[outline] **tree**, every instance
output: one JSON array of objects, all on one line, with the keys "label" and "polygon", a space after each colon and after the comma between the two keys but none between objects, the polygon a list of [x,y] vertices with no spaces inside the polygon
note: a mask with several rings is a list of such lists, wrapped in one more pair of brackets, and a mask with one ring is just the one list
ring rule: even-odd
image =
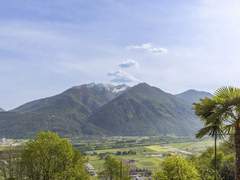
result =
[{"label": "tree", "polygon": [[[232,148],[227,143],[229,142],[224,142],[219,145],[217,157],[217,179],[226,180],[234,180],[234,153],[232,152]],[[215,162],[214,153],[214,149],[213,147],[209,147],[208,149],[203,152],[199,155],[198,154],[191,156],[190,160],[194,163],[196,168],[197,168],[202,180],[214,180],[215,176],[215,170],[214,172]]]},{"label": "tree", "polygon": [[163,171],[159,171],[155,173],[153,177],[154,180],[168,180],[168,178],[164,173]]},{"label": "tree", "polygon": [[208,135],[214,138],[214,158],[215,180],[217,179],[217,140],[218,138],[222,138],[224,137],[223,126],[223,121],[220,113],[214,110],[218,107],[215,107],[219,104],[213,99],[207,98],[204,99],[201,99],[200,102],[194,104],[195,113],[200,117],[204,124],[204,127],[198,131],[198,132],[196,135],[197,138],[201,138],[207,135]]},{"label": "tree", "polygon": [[19,157],[20,149],[11,145],[5,149],[1,152],[1,155],[6,158],[4,158],[0,160],[0,180],[1,178],[2,177],[7,180],[10,180],[21,179],[21,172],[20,161]]},{"label": "tree", "polygon": [[105,160],[104,165],[104,169],[102,173],[101,173],[104,178],[108,180],[130,180],[129,171],[129,167],[122,161],[120,161],[115,158],[111,156],[108,156]]},{"label": "tree", "polygon": [[162,170],[156,173],[155,177],[154,175],[155,180],[168,180],[166,179],[175,180],[187,180],[191,179],[198,180],[200,179],[200,177],[197,170],[193,164],[182,157],[181,156],[173,155],[174,156],[170,156],[165,159],[164,160],[162,164]]},{"label": "tree", "polygon": [[235,154],[235,178],[236,180],[240,180],[240,88],[230,87],[224,87],[219,89],[218,89],[212,99],[215,103],[215,105],[212,111],[211,112],[216,115],[217,115],[221,118],[218,119],[223,121],[222,124],[224,125],[223,130],[227,132],[227,133],[232,132],[234,133]]},{"label": "tree", "polygon": [[65,139],[60,138],[57,134],[50,132],[42,132],[37,135],[35,139],[28,142],[25,146],[21,155],[21,165],[23,172],[25,178],[32,180],[60,180],[58,179],[67,180],[85,180],[90,179],[84,169],[84,164],[87,160],[81,156],[79,152],[73,149],[72,145]]},{"label": "tree", "polygon": [[236,180],[240,180],[240,90],[239,88],[231,87],[225,87],[221,88],[216,91],[214,99],[218,102],[217,113],[221,112],[221,115],[224,119],[226,126],[229,130],[229,133],[232,129],[234,133],[234,140],[236,153],[235,155],[236,159],[235,164],[235,178]]}]

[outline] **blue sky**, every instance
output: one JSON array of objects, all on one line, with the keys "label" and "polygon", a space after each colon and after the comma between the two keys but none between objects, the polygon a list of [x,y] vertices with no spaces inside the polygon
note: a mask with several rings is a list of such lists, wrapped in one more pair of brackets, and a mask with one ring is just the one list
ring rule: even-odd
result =
[{"label": "blue sky", "polygon": [[240,35],[240,2],[236,0],[147,0],[44,0],[40,1],[32,0],[2,0],[0,8],[0,97],[1,101],[0,106],[6,109],[10,109],[30,100],[53,95],[75,85],[92,82],[115,83],[126,83],[131,85],[141,82],[147,82],[173,94],[189,89],[198,89],[213,92],[216,88],[226,85],[239,86],[240,64],[240,53],[239,49]]}]

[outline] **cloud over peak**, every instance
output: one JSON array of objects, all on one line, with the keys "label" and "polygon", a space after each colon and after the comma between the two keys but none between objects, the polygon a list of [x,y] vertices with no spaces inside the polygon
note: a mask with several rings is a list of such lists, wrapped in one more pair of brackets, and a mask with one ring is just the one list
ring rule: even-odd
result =
[{"label": "cloud over peak", "polygon": [[168,49],[160,47],[156,47],[152,45],[154,44],[150,43],[144,43],[140,45],[133,45],[127,46],[127,49],[132,50],[141,50],[154,54],[164,54],[168,53]]},{"label": "cloud over peak", "polygon": [[135,83],[140,82],[140,80],[130,74],[126,72],[121,70],[116,70],[118,71],[111,72],[107,74],[108,76],[112,78],[111,81],[113,83],[117,83],[121,84],[128,83]]},{"label": "cloud over peak", "polygon": [[120,68],[124,68],[137,67],[139,66],[138,62],[134,60],[130,59],[127,60],[123,62],[118,65]]}]

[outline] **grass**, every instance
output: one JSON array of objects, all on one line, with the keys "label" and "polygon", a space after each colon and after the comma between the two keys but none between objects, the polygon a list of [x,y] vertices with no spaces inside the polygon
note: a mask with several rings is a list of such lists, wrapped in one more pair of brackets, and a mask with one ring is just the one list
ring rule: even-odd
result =
[{"label": "grass", "polygon": [[89,161],[98,172],[102,170],[104,162],[105,161],[98,158],[100,157],[96,156],[89,156],[88,159],[89,157]]},{"label": "grass", "polygon": [[101,150],[96,150],[93,152],[102,153],[116,153],[118,151],[123,151],[136,150],[136,148],[111,148],[107,149]]},{"label": "grass", "polygon": [[[141,168],[154,169],[160,166],[161,158],[159,158],[143,155],[145,154],[138,154],[136,155],[132,155],[120,156],[112,155],[115,157],[119,159],[120,160],[130,160],[128,159],[135,160],[136,162],[136,167]],[[94,167],[98,172],[102,170],[103,168],[104,160],[100,160],[98,156],[91,156],[90,158],[89,156],[89,161]]]},{"label": "grass", "polygon": [[151,145],[149,146],[145,146],[145,148],[154,152],[164,153],[169,151],[170,150],[166,147],[159,145]]},{"label": "grass", "polygon": [[213,140],[209,139],[205,140],[203,140],[194,142],[178,143],[173,143],[166,146],[169,146],[175,148],[176,148],[190,152],[194,153],[195,154],[203,151],[209,147],[213,146]]}]

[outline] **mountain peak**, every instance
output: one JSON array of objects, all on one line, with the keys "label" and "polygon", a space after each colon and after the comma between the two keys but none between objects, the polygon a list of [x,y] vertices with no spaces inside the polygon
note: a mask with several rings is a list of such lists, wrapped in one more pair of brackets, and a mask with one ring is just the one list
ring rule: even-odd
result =
[{"label": "mountain peak", "polygon": [[150,85],[144,82],[142,83],[140,83],[136,85],[131,88],[132,89],[137,90],[135,89],[145,90],[154,88],[156,87],[153,87]]},{"label": "mountain peak", "polygon": [[144,82],[137,84],[136,87],[152,87],[150,85]]},{"label": "mountain peak", "polygon": [[100,83],[96,83],[92,82],[94,83],[84,84],[79,86],[75,86],[71,89],[84,89],[82,88],[92,89],[105,90],[113,93],[117,93],[122,92],[129,88],[130,87],[124,84],[118,85],[108,84]]},{"label": "mountain peak", "polygon": [[205,97],[210,97],[213,95],[211,93],[204,91],[202,91],[194,89],[191,89],[187,90],[181,93],[177,94],[177,96],[180,95],[188,95],[195,94],[193,95],[199,94],[200,95],[201,94],[207,96]]},{"label": "mountain peak", "polygon": [[175,95],[178,97],[182,99],[183,99],[191,104],[200,100],[201,99],[205,98],[206,97],[212,97],[212,94],[208,92],[204,91],[201,91],[193,89],[188,89],[190,90],[185,91],[182,93]]},{"label": "mountain peak", "polygon": [[6,111],[4,109],[0,108],[0,112]]},{"label": "mountain peak", "polygon": [[96,88],[94,87],[106,88],[107,89],[113,86],[114,85],[109,84],[97,83],[91,82],[93,83],[84,84],[77,86],[72,87],[76,89],[87,88]]},{"label": "mountain peak", "polygon": [[205,94],[206,93],[211,94],[208,92],[194,89],[190,89],[188,90],[187,90],[182,93],[179,94],[188,93],[204,93]]},{"label": "mountain peak", "polygon": [[137,91],[135,90],[139,91],[143,93],[147,93],[146,92],[150,93],[150,92],[154,94],[155,93],[169,94],[168,95],[170,94],[162,90],[161,89],[154,86],[152,86],[144,82],[142,83],[140,83],[136,85],[132,88],[131,89],[135,91]]}]

